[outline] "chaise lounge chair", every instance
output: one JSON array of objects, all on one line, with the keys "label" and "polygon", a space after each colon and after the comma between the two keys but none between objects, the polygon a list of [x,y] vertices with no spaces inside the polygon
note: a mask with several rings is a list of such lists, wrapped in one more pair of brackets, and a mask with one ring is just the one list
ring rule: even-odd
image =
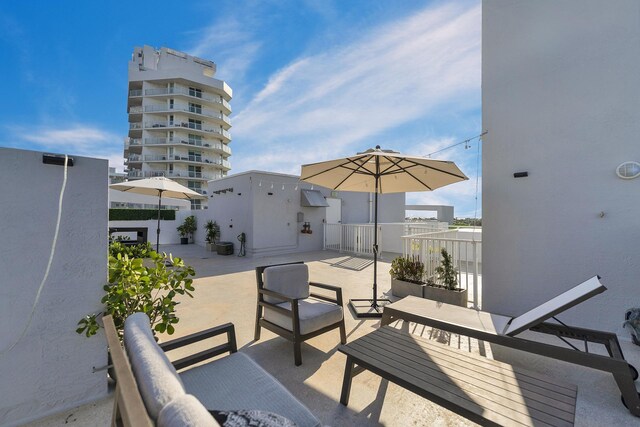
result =
[{"label": "chaise lounge chair", "polygon": [[[612,373],[622,395],[622,401],[632,414],[640,417],[640,398],[633,381],[638,378],[638,371],[625,360],[616,335],[612,333],[569,326],[556,319],[556,315],[606,290],[596,276],[517,317],[512,317],[475,310],[411,296],[386,306],[384,310],[381,325],[387,325],[398,319],[427,325],[432,327],[508,347]],[[567,348],[516,337],[519,334],[527,330],[554,335],[570,347]],[[589,343],[604,345],[610,357],[589,352]],[[584,341],[584,350],[579,349],[566,338]],[[548,323],[544,321],[552,318],[559,323]]]}]

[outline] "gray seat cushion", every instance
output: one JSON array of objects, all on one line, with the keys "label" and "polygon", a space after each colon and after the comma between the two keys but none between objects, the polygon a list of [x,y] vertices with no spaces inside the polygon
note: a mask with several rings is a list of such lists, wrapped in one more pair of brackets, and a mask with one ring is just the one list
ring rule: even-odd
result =
[{"label": "gray seat cushion", "polygon": [[[309,298],[299,301],[300,333],[303,335],[316,331],[322,328],[336,323],[342,320],[343,316],[343,308],[335,304],[320,301]],[[292,332],[292,319],[265,306],[264,311],[264,319]],[[286,309],[291,310],[290,302],[281,302],[278,306]]]},{"label": "gray seat cushion", "polygon": [[[294,299],[303,299],[309,297],[309,279],[308,266],[304,264],[293,264],[289,265],[273,266],[265,269],[263,273],[264,281],[264,288],[272,291],[277,292]],[[283,300],[265,295],[264,301],[275,304],[283,302]]]},{"label": "gray seat cushion", "polygon": [[162,349],[157,345],[150,328],[150,321],[147,315],[143,313],[135,313],[126,319],[124,329],[124,343],[133,372],[146,408],[152,418],[157,419],[162,408],[172,400],[185,394],[184,388],[179,376]]},{"label": "gray seat cushion", "polygon": [[196,367],[180,373],[181,378],[188,393],[193,394],[209,410],[223,410],[256,409],[275,413],[287,418],[301,427],[313,427],[321,425],[319,420],[281,384],[273,377],[243,353],[234,353],[230,355],[207,364]]},{"label": "gray seat cushion", "polygon": [[157,427],[185,427],[189,426],[200,427],[220,427],[214,418],[201,403],[192,395],[185,394],[171,401],[160,411],[157,421]]}]

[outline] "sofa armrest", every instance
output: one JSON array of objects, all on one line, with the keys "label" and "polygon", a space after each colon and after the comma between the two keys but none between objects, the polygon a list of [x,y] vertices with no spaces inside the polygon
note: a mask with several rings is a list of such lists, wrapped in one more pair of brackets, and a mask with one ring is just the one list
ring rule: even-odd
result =
[{"label": "sofa armrest", "polygon": [[342,288],[337,286],[320,283],[314,282],[309,282],[309,286],[327,290],[335,292],[336,296],[335,299],[330,298],[326,296],[313,293],[310,293],[310,296],[322,300],[329,302],[335,303],[343,307]]},{"label": "sofa armrest", "polygon": [[202,361],[227,352],[233,353],[237,352],[237,345],[234,324],[228,323],[198,332],[160,344],[160,347],[166,352],[192,344],[210,338],[227,333],[227,341],[212,348],[204,350],[172,362],[173,366],[177,369],[181,369]]}]

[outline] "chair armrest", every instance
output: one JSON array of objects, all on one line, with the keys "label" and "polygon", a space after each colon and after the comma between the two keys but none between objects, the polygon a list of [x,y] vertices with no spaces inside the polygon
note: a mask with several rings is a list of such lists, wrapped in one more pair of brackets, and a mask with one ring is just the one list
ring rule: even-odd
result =
[{"label": "chair armrest", "polygon": [[176,369],[181,369],[202,361],[227,352],[233,353],[237,351],[237,345],[234,326],[231,322],[223,325],[218,326],[169,341],[160,344],[160,346],[165,352],[180,348],[197,342],[223,334],[227,334],[227,342],[214,347],[191,355],[172,362]]},{"label": "chair armrest", "polygon": [[309,282],[309,286],[332,291],[336,293],[336,298],[334,299],[321,295],[316,294],[314,293],[310,293],[310,296],[319,299],[330,302],[333,302],[343,307],[342,288],[337,286],[320,283],[314,282]]}]

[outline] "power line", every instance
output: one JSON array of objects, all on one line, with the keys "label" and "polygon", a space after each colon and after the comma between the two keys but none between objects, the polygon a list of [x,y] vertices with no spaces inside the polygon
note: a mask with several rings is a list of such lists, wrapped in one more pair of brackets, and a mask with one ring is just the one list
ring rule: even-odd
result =
[{"label": "power line", "polygon": [[478,135],[467,139],[449,146],[436,151],[428,154],[423,157],[430,157],[433,155],[441,152],[455,147],[463,144],[467,144],[472,141],[476,139],[480,139],[489,132],[485,130],[485,131]]}]

